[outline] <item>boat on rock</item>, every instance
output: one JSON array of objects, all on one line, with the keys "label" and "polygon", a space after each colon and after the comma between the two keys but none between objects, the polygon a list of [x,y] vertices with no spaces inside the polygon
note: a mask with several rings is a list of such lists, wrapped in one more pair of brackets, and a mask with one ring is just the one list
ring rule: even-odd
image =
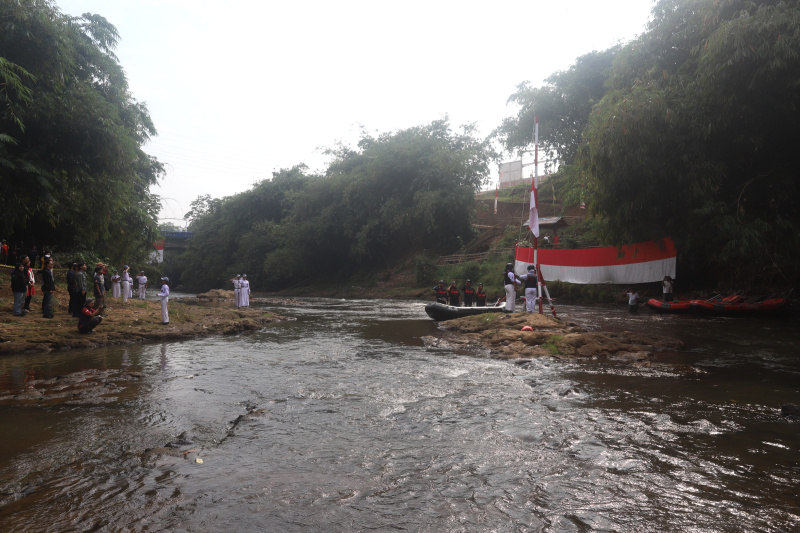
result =
[{"label": "boat on rock", "polygon": [[462,317],[490,313],[503,313],[507,312],[504,305],[477,307],[461,307],[448,305],[436,302],[426,304],[425,310],[429,317],[434,320],[441,321],[449,320]]}]

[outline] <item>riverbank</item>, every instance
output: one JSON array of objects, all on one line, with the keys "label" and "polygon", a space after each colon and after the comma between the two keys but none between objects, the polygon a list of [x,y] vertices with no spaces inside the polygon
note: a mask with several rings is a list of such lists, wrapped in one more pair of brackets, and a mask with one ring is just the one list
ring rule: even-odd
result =
[{"label": "riverbank", "polygon": [[41,296],[35,296],[31,306],[32,312],[22,317],[12,316],[10,290],[5,286],[0,292],[0,355],[43,352],[149,342],[177,341],[219,335],[228,335],[261,329],[267,325],[286,318],[264,310],[252,308],[235,308],[231,299],[213,299],[185,301],[173,298],[169,303],[170,323],[161,326],[160,301],[129,299],[126,305],[120,299],[109,298],[103,321],[91,334],[80,334],[77,330],[77,319],[67,314],[68,296],[63,290],[54,294],[54,318],[48,319],[41,317]]}]

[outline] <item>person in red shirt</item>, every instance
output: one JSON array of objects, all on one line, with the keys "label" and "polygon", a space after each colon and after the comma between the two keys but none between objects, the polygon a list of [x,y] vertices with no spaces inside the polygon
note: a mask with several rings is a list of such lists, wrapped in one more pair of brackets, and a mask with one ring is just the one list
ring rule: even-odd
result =
[{"label": "person in red shirt", "polygon": [[103,318],[100,314],[102,310],[102,306],[99,306],[96,310],[94,307],[94,299],[87,299],[80,313],[77,326],[79,333],[85,334],[88,333],[92,333],[94,328],[98,326],[102,322]]}]

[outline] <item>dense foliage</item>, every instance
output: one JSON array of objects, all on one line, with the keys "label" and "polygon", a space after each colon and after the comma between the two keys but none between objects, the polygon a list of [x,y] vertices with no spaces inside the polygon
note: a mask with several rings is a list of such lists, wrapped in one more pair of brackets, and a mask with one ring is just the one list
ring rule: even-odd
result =
[{"label": "dense foliage", "polygon": [[608,93],[598,105],[587,130],[586,166],[596,183],[595,209],[607,216],[609,233],[621,241],[669,235],[700,264],[717,269],[734,265],[739,273],[792,280],[798,273],[797,252],[800,241],[800,212],[795,208],[800,198],[792,148],[800,139],[796,125],[800,117],[800,5],[797,1],[691,0],[663,0],[657,4],[649,31],[629,46],[617,57]]},{"label": "dense foliage", "polygon": [[0,211],[0,235],[15,241],[48,246],[93,249],[113,259],[126,260],[146,253],[157,235],[156,216],[159,209],[158,199],[148,191],[162,173],[162,165],[142,151],[142,145],[156,132],[145,106],[131,97],[123,70],[113,52],[119,37],[116,30],[104,17],[88,14],[78,17],[64,16],[50,0],[0,1],[0,189],[3,207]]},{"label": "dense foliage", "polygon": [[[800,118],[800,9],[799,1],[695,0],[661,0],[656,3],[648,30],[629,45],[581,58],[569,72],[553,75],[547,88],[531,90],[524,86],[511,98],[522,106],[518,117],[508,120],[498,131],[509,149],[530,143],[530,117],[537,114],[549,121],[552,137],[543,136],[544,143],[561,156],[562,171],[569,174],[575,186],[585,185],[588,204],[602,218],[606,242],[618,244],[669,235],[677,242],[683,267],[691,267],[696,276],[705,269],[733,280],[748,277],[778,283],[797,280],[800,269],[797,259],[800,242],[800,211],[795,208],[800,196],[791,147],[800,141],[796,124]],[[601,59],[613,58],[611,70],[603,70]]]},{"label": "dense foliage", "polygon": [[299,282],[351,275],[361,269],[384,267],[406,259],[411,252],[427,252],[437,255],[451,252],[472,237],[472,217],[475,193],[488,174],[493,155],[487,143],[475,139],[470,128],[454,134],[445,118],[430,124],[376,137],[364,135],[356,148],[340,147],[330,152],[333,159],[323,176],[308,174],[304,166],[281,170],[249,191],[223,199],[200,198],[192,205],[190,230],[194,232],[189,248],[171,268],[180,275],[181,282],[192,288],[220,287],[238,272],[259,280],[259,289],[279,289]]}]

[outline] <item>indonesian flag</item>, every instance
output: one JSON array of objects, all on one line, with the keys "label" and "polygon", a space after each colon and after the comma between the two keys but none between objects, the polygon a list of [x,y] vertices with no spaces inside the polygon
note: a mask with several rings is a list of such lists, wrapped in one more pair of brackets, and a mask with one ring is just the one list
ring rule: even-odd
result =
[{"label": "indonesian flag", "polygon": [[[676,277],[676,251],[673,241],[667,237],[658,241],[648,241],[620,247],[611,247],[576,249],[538,249],[538,262],[547,281],[560,281],[578,284],[630,284],[662,281],[665,276]],[[534,263],[534,248],[516,247],[514,273],[521,274],[526,272],[529,265]]]},{"label": "indonesian flag", "polygon": [[536,186],[536,179],[538,176],[538,130],[539,124],[538,117],[536,115],[533,134],[535,153],[534,174],[531,178],[531,190],[530,211],[528,224],[530,229],[537,240],[540,234],[538,216]]},{"label": "indonesian flag", "polygon": [[[498,204],[498,187],[496,184],[496,194],[494,204],[494,212],[495,216],[497,214]],[[501,176],[502,178],[502,173]]]},{"label": "indonesian flag", "polygon": [[528,224],[534,236],[538,238],[540,233],[539,227],[538,212],[536,202],[536,193],[535,188],[536,187],[532,186],[530,204],[530,211]]}]

